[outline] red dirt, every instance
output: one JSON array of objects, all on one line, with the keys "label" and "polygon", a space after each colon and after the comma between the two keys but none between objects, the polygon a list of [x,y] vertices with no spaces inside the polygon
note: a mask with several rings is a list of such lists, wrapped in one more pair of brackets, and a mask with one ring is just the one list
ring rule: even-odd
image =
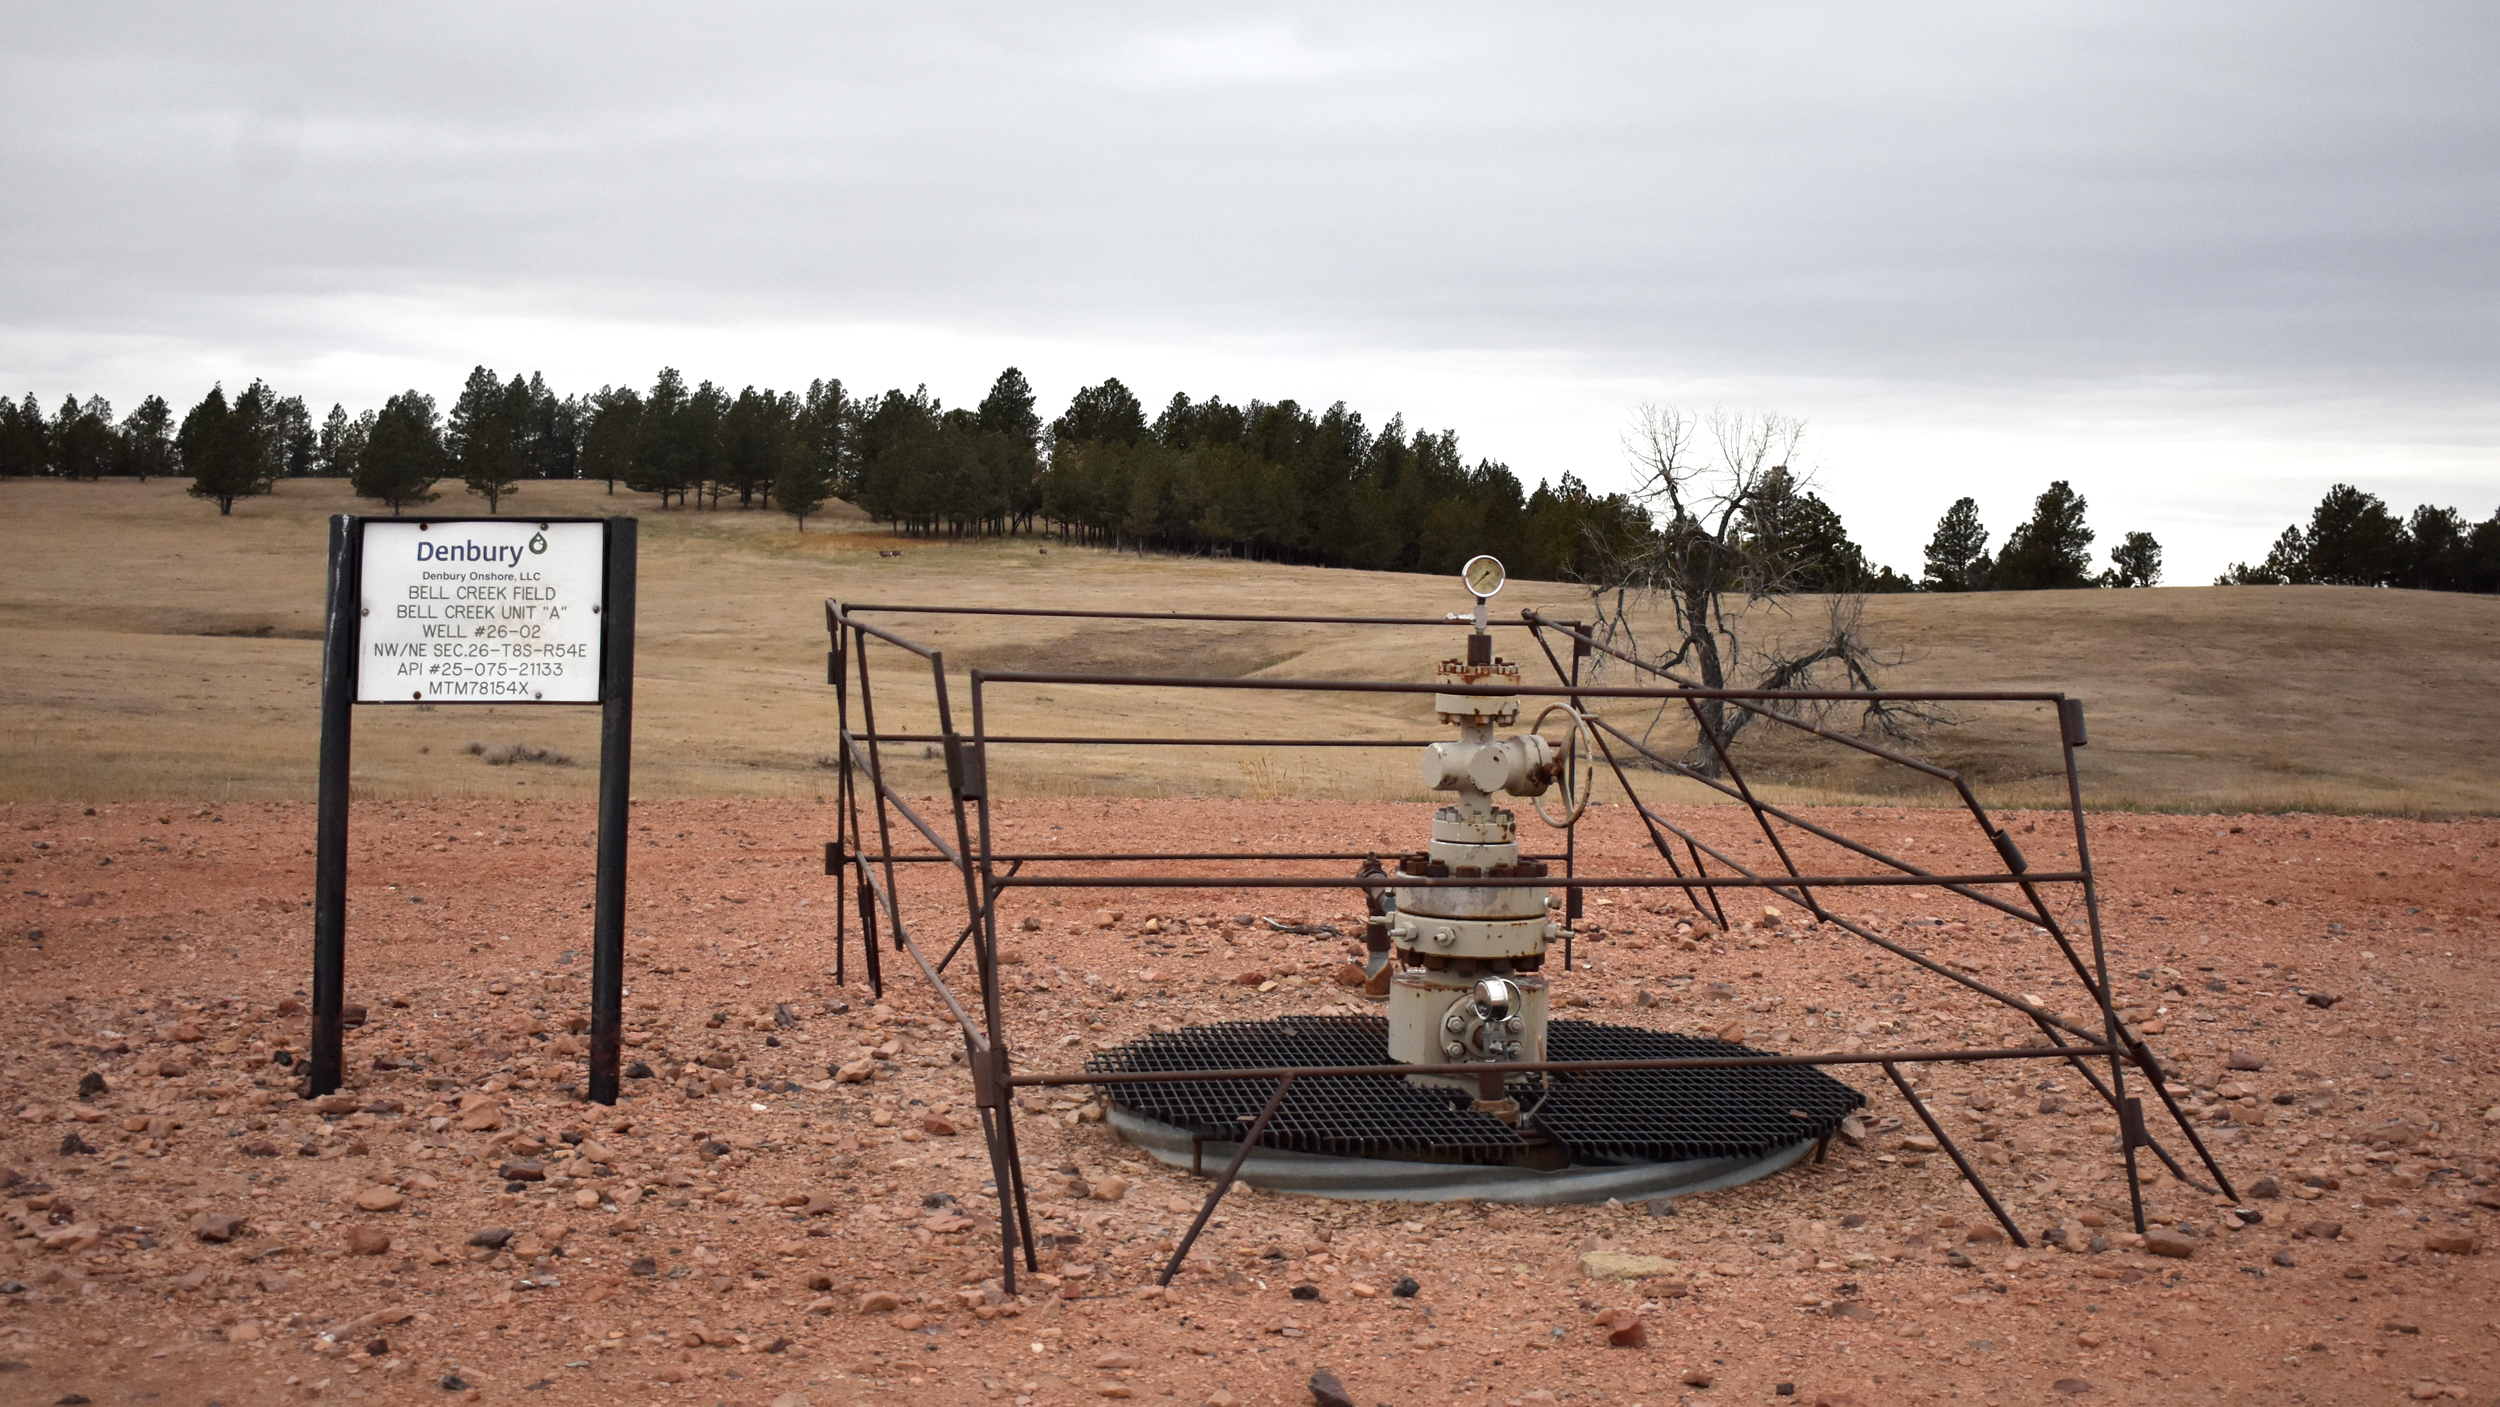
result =
[{"label": "red dirt", "polygon": [[[2213,1198],[2157,1177],[2151,1209],[2196,1231],[2186,1260],[2128,1249],[2112,1122],[2071,1070],[2042,1065],[1930,1067],[1926,1091],[2030,1233],[2055,1224],[2115,1243],[2099,1254],[1968,1241],[1987,1213],[1943,1159],[1904,1145],[1917,1120],[1880,1076],[1837,1070],[1871,1097],[1864,1141],[1749,1188],[1682,1200],[1672,1218],[1619,1207],[1542,1210],[1326,1202],[1238,1190],[1168,1296],[1143,1291],[1205,1186],[1151,1164],[1061,1099],[1028,1095],[1020,1124],[1044,1227],[1083,1238],[1003,1300],[978,1125],[955,1041],[919,976],[889,954],[887,1004],[833,984],[825,804],[651,801],[635,808],[628,1053],[660,1068],[613,1111],[576,1102],[567,1019],[585,1012],[590,856],[587,806],[362,802],[350,884],[350,1091],[374,1111],[324,1117],[295,1097],[274,1052],[302,1050],[302,1019],[277,1008],[308,985],[309,806],[0,806],[8,1166],[18,1239],[1,1256],[0,1376],[7,1401],[374,1401],[943,1403],[1117,1397],[1305,1403],[1313,1369],[1335,1372],[1358,1402],[1587,1403],[1830,1402],[2392,1402],[2442,1387],[2494,1401],[2495,1252],[2431,1249],[2493,1236],[2498,823],[2100,815],[2091,824],[2121,995],[2142,1000],[2184,1088],[2235,1080],[2245,1102],[2194,1101],[2208,1136],[2264,1220],[2229,1230]],[[1015,893],[1008,1009],[1022,1069],[1075,1064],[1081,1049],[1169,1023],[1323,1007],[1347,943],[1237,927],[1232,914],[1339,921],[1352,907],[1337,893]],[[1558,990],[1621,1020],[1745,1034],[1772,1048],[2019,1041],[2023,1025],[1832,929],[1754,928],[1681,947],[1661,891],[1615,891]],[[1412,847],[1426,808],[1242,802],[1012,801],[997,811],[1037,848]],[[1837,907],[2064,1012],[2080,1007],[2047,939],[1951,899],[1864,890]],[[1845,809],[1824,817],[1930,864],[1979,863],[1966,817]],[[1595,872],[1650,872],[1619,809],[1587,822],[1582,859]],[[908,884],[918,935],[952,936],[962,899],[931,866]],[[1682,1262],[1661,1281],[1590,1281],[1579,1256],[1602,1247]],[[2019,815],[2013,827],[2038,868],[2057,868],[2060,816]],[[504,1192],[515,1136],[547,1142],[548,1180]],[[569,1177],[553,1157],[567,1131],[602,1146],[610,1173]],[[828,1066],[903,1040],[869,1084],[830,1084]],[[468,1095],[500,1109],[497,1129],[433,1128]],[[728,1065],[715,1091],[671,1070],[713,1051]],[[220,1212],[248,1216],[231,1241],[203,1241],[194,1227]],[[1070,1200],[1065,1167],[1099,1190],[1127,1181],[1120,1200]],[[500,1253],[467,1246],[486,1227],[517,1231]],[[1144,936],[1147,916],[1190,918],[1187,931]],[[391,1211],[356,1206],[379,1188],[407,1199]]]}]

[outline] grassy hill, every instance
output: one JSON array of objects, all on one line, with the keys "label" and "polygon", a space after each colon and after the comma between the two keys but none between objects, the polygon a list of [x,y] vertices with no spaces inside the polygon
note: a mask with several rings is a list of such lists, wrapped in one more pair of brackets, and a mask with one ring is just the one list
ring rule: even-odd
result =
[{"label": "grassy hill", "polygon": [[[1877,597],[1865,613],[1868,638],[1901,659],[1885,680],[1894,687],[2057,689],[2085,699],[2093,741],[2083,754],[2087,801],[2105,807],[2493,812],[2500,797],[2500,599],[2321,587]],[[0,719],[0,798],[309,797],[313,778],[325,515],[360,508],[337,483],[292,481],[222,519],[174,483],[0,481]],[[1112,554],[1025,539],[958,545],[898,540],[838,512],[799,535],[778,514],[657,510],[650,500],[576,484],[532,484],[508,504],[514,516],[632,511],[644,520],[635,784],[638,795],[812,795],[831,791],[833,699],[823,680],[822,600],[1433,615],[1467,604],[1457,585],[1434,578]],[[1330,636],[1292,626],[1226,627],[926,618],[912,626],[961,665],[1315,678],[1422,677],[1452,645],[1444,632],[1384,630]],[[357,784],[364,795],[589,796],[595,780],[595,709],[360,709]],[[1235,749],[1001,755],[993,770],[1002,790],[1036,794],[1403,796],[1417,793],[1407,752]],[[994,731],[1434,737],[1437,726],[1404,698],[1059,689],[998,690],[990,700]],[[1975,776],[1991,801],[2034,804],[2063,796],[2049,720],[2030,710],[1966,707],[1919,742],[1921,752]],[[1818,799],[1934,800],[1848,759],[1764,741],[1753,765],[1783,793]],[[881,659],[880,721],[899,730],[929,722],[927,676],[897,651]],[[1496,603],[1569,611],[1583,599],[1568,585],[1516,582]],[[489,765],[495,747],[518,743],[571,757],[572,764]],[[1822,607],[1805,600],[1757,623],[1765,632],[1802,628]],[[897,765],[937,786],[937,763],[913,754]]]}]

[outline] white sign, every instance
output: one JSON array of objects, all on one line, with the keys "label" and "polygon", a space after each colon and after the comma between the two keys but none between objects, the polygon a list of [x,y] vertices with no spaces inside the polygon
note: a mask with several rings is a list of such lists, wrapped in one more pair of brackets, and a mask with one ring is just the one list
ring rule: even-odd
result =
[{"label": "white sign", "polygon": [[605,526],[598,523],[542,523],[521,519],[365,523],[361,565],[357,701],[451,703],[598,702],[600,695]]}]

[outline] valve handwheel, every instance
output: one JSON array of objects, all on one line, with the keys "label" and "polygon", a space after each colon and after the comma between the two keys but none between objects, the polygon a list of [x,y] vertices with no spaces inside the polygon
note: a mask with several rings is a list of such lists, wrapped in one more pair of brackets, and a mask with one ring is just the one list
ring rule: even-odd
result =
[{"label": "valve handwheel", "polygon": [[1592,737],[1588,717],[1569,703],[1557,701],[1542,711],[1531,731],[1541,734],[1547,719],[1559,712],[1569,720],[1569,727],[1556,751],[1554,767],[1556,787],[1561,792],[1562,812],[1559,818],[1548,811],[1542,791],[1531,799],[1539,818],[1554,829],[1569,829],[1579,820],[1587,805],[1595,782],[1593,747],[1585,745],[1582,739]]}]

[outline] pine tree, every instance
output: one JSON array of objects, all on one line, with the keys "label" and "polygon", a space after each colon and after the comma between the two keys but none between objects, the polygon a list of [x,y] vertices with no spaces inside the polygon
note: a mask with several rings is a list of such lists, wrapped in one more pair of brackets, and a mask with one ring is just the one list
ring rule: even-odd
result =
[{"label": "pine tree", "polygon": [[2117,588],[2148,588],[2158,585],[2162,572],[2162,549],[2151,533],[2138,531],[2127,533],[2120,544],[2109,552],[2113,567],[2105,578],[2106,584]]},{"label": "pine tree", "polygon": [[135,476],[142,482],[152,476],[162,476],[173,471],[175,455],[172,439],[174,427],[169,404],[160,396],[150,394],[122,421],[120,437],[121,472]]},{"label": "pine tree", "polygon": [[770,496],[774,506],[794,519],[800,532],[804,532],[806,519],[818,512],[831,495],[831,481],[819,457],[803,437],[793,434],[782,440],[776,471],[770,486]]},{"label": "pine tree", "polygon": [[585,478],[603,480],[611,497],[620,478],[629,478],[633,469],[636,439],[643,417],[644,401],[634,388],[603,385],[587,402],[579,417],[580,431],[578,473]]},{"label": "pine tree", "polygon": [[1994,565],[1992,587],[2001,590],[2071,589],[2093,585],[2089,549],[2095,535],[2085,523],[2086,499],[2075,493],[2067,481],[2057,479],[2035,501],[2034,515],[2010,534]]},{"label": "pine tree", "polygon": [[2404,549],[2404,526],[2378,497],[2346,484],[2335,484],[2313,511],[2310,525],[2305,534],[2305,579],[2322,585],[2387,586],[2395,581]]},{"label": "pine tree", "polygon": [[[480,365],[473,368],[449,414],[444,441],[468,492],[486,498],[491,514],[499,513],[500,499],[515,492],[524,467],[520,427],[513,396],[493,371]],[[526,387],[516,378],[512,386],[526,402]]]},{"label": "pine tree", "polygon": [[306,405],[300,396],[289,396],[273,402],[270,431],[271,477],[307,477],[314,473],[317,462],[318,434],[310,419]]},{"label": "pine tree", "polygon": [[1922,589],[1939,592],[1959,592],[1986,589],[1990,560],[1986,548],[1989,534],[1979,518],[1976,500],[1965,496],[1957,500],[1940,519],[1924,553],[1925,562]]},{"label": "pine tree", "polygon": [[256,380],[229,404],[219,384],[185,416],[176,441],[183,466],[192,476],[191,496],[217,501],[221,516],[229,516],[237,499],[269,492],[274,476],[271,425],[272,397],[264,383]]},{"label": "pine tree", "polygon": [[385,502],[396,518],[406,507],[435,501],[434,486],[452,467],[433,398],[413,389],[390,398],[375,416],[354,473],[353,485],[356,495]]}]

